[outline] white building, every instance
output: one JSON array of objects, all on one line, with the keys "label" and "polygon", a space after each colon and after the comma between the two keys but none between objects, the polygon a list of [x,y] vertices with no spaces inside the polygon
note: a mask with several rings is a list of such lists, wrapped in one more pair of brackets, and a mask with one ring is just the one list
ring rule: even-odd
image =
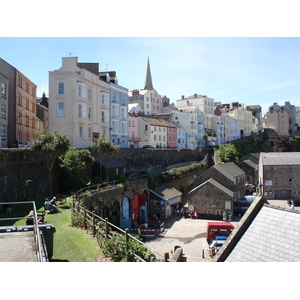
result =
[{"label": "white building", "polygon": [[176,107],[179,109],[188,106],[198,106],[204,115],[213,114],[214,114],[214,99],[208,97],[204,95],[195,94],[186,98],[183,95],[182,98],[180,100],[176,100]]},{"label": "white building", "polygon": [[102,80],[99,76],[99,63],[78,63],[78,57],[62,57],[62,67],[57,70],[49,72],[49,130],[52,132],[63,132],[70,138],[72,147],[86,148],[92,145],[93,138],[98,138],[104,135],[109,141],[110,137],[110,84]]}]

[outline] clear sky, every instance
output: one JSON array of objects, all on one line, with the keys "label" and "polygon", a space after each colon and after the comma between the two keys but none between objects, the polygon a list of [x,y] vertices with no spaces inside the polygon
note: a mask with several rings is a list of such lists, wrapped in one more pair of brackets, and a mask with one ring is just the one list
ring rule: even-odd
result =
[{"label": "clear sky", "polygon": [[[173,2],[167,0],[162,2],[155,0],[145,7],[141,6],[140,1],[130,0],[125,2],[117,0],[113,2],[119,9],[111,13],[112,6],[108,3],[101,4],[101,9],[91,10],[92,0],[86,0],[81,14],[77,14],[79,7],[68,2],[54,1],[44,9],[40,10],[38,16],[29,17],[23,14],[23,9],[30,7],[29,2],[40,3],[30,0],[25,4],[21,1],[13,19],[19,21],[18,26],[11,31],[0,31],[0,57],[18,69],[37,85],[37,96],[41,96],[44,91],[48,95],[48,72],[61,68],[61,57],[76,56],[79,62],[96,62],[100,64],[100,71],[116,71],[119,83],[130,91],[134,89],[143,89],[145,80],[147,61],[149,56],[154,89],[161,95],[169,96],[171,104],[183,96],[189,96],[195,93],[205,95],[223,103],[239,102],[248,105],[261,104],[264,114],[273,102],[284,105],[284,101],[289,101],[296,106],[300,106],[300,44],[297,9],[291,5],[293,1],[287,0],[289,15],[278,1],[251,1],[251,5],[242,5],[240,1],[215,1],[205,4],[186,0],[184,5],[172,6],[172,12],[164,10]],[[4,3],[10,9],[14,8],[15,2]],[[6,22],[11,21],[10,14],[5,14]],[[139,11],[135,12],[132,8],[139,6]],[[50,29],[44,25],[50,23]],[[288,26],[287,31],[282,29]],[[255,5],[259,5],[259,11]]]},{"label": "clear sky", "polygon": [[37,91],[37,96],[41,96],[44,91],[48,95],[48,72],[61,68],[61,57],[76,56],[79,62],[99,62],[101,71],[116,71],[120,85],[131,90],[144,88],[147,60],[149,56],[153,85],[160,95],[169,97],[171,103],[181,98],[182,95],[189,96],[195,93],[202,94],[224,103],[229,103],[236,101],[249,105],[258,104],[262,106],[263,114],[274,101],[281,105],[288,101],[295,105],[300,105],[300,38],[204,38],[199,37],[195,38],[161,37],[157,38],[145,37],[128,38],[108,37],[17,37],[1,37],[1,58],[18,69],[38,86]]}]

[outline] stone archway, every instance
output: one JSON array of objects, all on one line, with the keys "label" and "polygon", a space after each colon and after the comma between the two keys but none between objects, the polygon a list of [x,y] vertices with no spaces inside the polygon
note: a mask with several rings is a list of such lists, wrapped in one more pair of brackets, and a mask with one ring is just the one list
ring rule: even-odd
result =
[{"label": "stone archway", "polygon": [[102,215],[103,219],[108,218],[109,218],[110,215],[108,206],[106,205],[105,204],[102,210]]},{"label": "stone archway", "polygon": [[116,201],[113,204],[112,208],[111,206],[111,223],[117,226],[118,227],[120,227],[120,205],[118,201]]}]

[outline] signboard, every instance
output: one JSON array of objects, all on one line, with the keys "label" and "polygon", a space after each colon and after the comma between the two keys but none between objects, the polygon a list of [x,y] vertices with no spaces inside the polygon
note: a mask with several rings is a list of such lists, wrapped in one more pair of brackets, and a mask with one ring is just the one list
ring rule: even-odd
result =
[{"label": "signboard", "polygon": [[231,210],[231,201],[225,201],[225,210]]},{"label": "signboard", "polygon": [[265,180],[265,186],[272,186],[272,180]]}]

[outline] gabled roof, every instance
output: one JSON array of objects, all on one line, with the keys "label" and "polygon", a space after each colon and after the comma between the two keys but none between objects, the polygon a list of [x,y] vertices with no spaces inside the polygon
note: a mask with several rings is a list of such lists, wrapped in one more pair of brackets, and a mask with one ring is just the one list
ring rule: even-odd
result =
[{"label": "gabled roof", "polygon": [[265,165],[300,165],[300,152],[274,152],[266,153],[262,152],[260,155],[260,159],[262,164]]},{"label": "gabled roof", "polygon": [[[102,166],[106,168],[111,169],[120,167],[124,167],[125,165],[115,158],[103,158],[102,161]],[[98,162],[101,160],[97,159],[95,160]]]},{"label": "gabled roof", "polygon": [[150,192],[152,192],[164,200],[168,200],[182,195],[182,193],[176,189],[171,186],[167,184],[166,184],[153,188],[155,189],[150,190]]},{"label": "gabled roof", "polygon": [[242,175],[246,173],[234,163],[232,162],[228,162],[226,163],[220,163],[214,166],[213,167],[225,176],[229,178],[229,179],[233,181],[234,178]]},{"label": "gabled roof", "polygon": [[211,184],[220,190],[227,194],[231,197],[234,197],[234,192],[230,190],[212,178],[209,179],[203,183],[199,185],[189,192],[188,194],[195,192],[198,189],[202,187],[207,184]]},{"label": "gabled roof", "polygon": [[256,199],[232,233],[224,244],[219,252],[216,256],[216,261],[224,262],[300,262],[300,211],[290,209],[266,204],[260,207],[260,199]]}]

